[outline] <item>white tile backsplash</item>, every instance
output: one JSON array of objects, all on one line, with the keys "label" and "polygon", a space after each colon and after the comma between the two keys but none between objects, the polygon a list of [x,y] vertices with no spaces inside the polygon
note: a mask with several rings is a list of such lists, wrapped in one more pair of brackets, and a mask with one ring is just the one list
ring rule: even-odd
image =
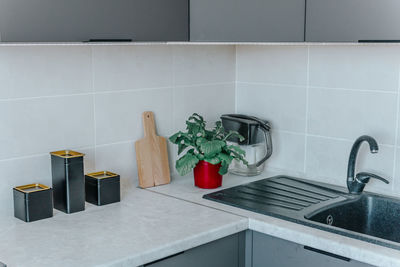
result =
[{"label": "white tile backsplash", "polygon": [[100,171],[107,170],[116,173],[120,175],[121,188],[122,196],[123,197],[126,191],[137,185],[137,170],[135,149],[134,144],[134,140],[129,142],[124,142],[116,144],[102,145],[96,147],[96,169]]},{"label": "white tile backsplash", "polygon": [[95,99],[96,142],[97,145],[106,144],[124,141],[141,139],[143,137],[142,116],[142,111],[153,111],[155,115],[155,119],[158,135],[166,135],[171,134],[173,122],[173,88],[166,88],[164,89],[158,89],[123,92],[96,94]]},{"label": "white tile backsplash", "polygon": [[395,140],[397,99],[396,94],[382,93],[377,93],[365,91],[360,92],[349,90],[332,90],[326,89],[310,88],[308,104],[309,109],[308,114],[308,133],[310,134],[355,140],[359,136],[366,134],[373,136],[380,143],[394,145]]},{"label": "white tile backsplash", "polygon": [[11,46],[0,48],[0,83],[1,87],[0,94],[0,99],[32,97],[76,94],[92,92],[91,62],[90,47],[68,46],[70,47],[45,46]]},{"label": "white tile backsplash", "polygon": [[268,50],[263,46],[249,45],[251,46],[237,46],[237,82],[255,82],[299,85],[307,85],[307,70],[304,66],[307,64],[307,46],[268,46]]},{"label": "white tile backsplash", "polygon": [[235,46],[220,46],[174,46],[174,81],[176,85],[184,85],[203,84],[216,83],[235,82],[235,55]]},{"label": "white tile backsplash", "polygon": [[368,90],[397,91],[398,85],[398,70],[400,59],[400,46],[376,46],[371,45],[367,46],[310,46],[309,65],[310,86],[338,88],[344,88]]},{"label": "white tile backsplash", "polygon": [[[0,216],[12,216],[12,187],[33,182],[39,182],[51,185],[50,160],[48,151],[69,148],[85,153],[85,172],[108,170],[121,174],[123,191],[137,185],[137,171],[134,142],[143,136],[141,113],[147,109],[155,112],[158,133],[167,137],[177,130],[184,128],[184,120],[193,112],[199,112],[212,124],[221,114],[236,112],[259,116],[272,122],[274,153],[267,163],[267,168],[281,169],[284,174],[301,175],[319,181],[345,186],[348,155],[355,138],[363,134],[374,135],[380,144],[379,154],[370,154],[366,144],[361,147],[357,170],[372,171],[389,179],[390,185],[371,180],[366,189],[400,196],[400,163],[399,98],[400,46],[394,45],[273,45],[162,45],[118,45],[30,46],[0,46],[0,141],[0,171],[3,177],[0,187]],[[169,144],[170,164],[173,168],[177,148]]]},{"label": "white tile backsplash", "polygon": [[57,97],[33,98],[20,100],[0,101],[0,137],[0,160],[5,159],[49,152],[66,148],[79,147],[86,147],[94,145],[94,125],[93,121],[94,113],[93,103],[91,95],[71,95],[73,96]]},{"label": "white tile backsplash", "polygon": [[305,129],[306,115],[306,87],[280,85],[260,84],[252,84],[237,82],[237,112],[261,117],[268,120],[272,123],[274,129],[304,133]]},{"label": "white tile backsplash", "polygon": [[358,160],[358,170],[370,171],[383,176],[392,182],[390,186],[375,180],[367,185],[366,190],[389,194],[400,195],[400,149],[400,134],[398,129],[399,115],[399,97],[400,45],[341,45],[319,44],[321,45],[294,46],[237,45],[237,72],[236,76],[237,86],[236,110],[241,113],[248,113],[272,121],[275,151],[267,165],[272,168],[279,168],[288,173],[305,167],[301,175],[307,178],[338,185],[346,186],[347,165],[350,149],[356,138],[365,134],[375,137],[381,146],[378,154],[370,154],[365,143],[360,150]]},{"label": "white tile backsplash", "polygon": [[393,188],[393,194],[398,195],[400,195],[400,148],[396,148],[396,154],[394,160],[394,170]]},{"label": "white tile backsplash", "polygon": [[185,129],[185,121],[192,113],[197,112],[206,118],[208,127],[212,127],[217,120],[220,120],[220,115],[224,114],[235,113],[235,84],[232,82],[225,84],[206,85],[186,86],[179,86],[174,89],[174,106],[176,107],[174,110],[174,131]]},{"label": "white tile backsplash", "polygon": [[266,168],[270,168],[281,169],[287,171],[291,173],[300,173],[304,171],[305,144],[305,140],[304,135],[300,134],[293,133],[287,132],[282,132],[274,130],[272,131],[273,153],[266,163]]},{"label": "white tile backsplash", "polygon": [[96,92],[125,90],[164,87],[171,87],[173,84],[173,76],[172,61],[173,55],[171,46],[154,45],[150,46],[142,45],[144,46],[96,46],[92,48],[93,58],[93,79]]},{"label": "white tile backsplash", "polygon": [[[137,185],[137,172],[134,143],[138,139],[143,137],[142,112],[149,110],[155,112],[158,134],[167,137],[171,135],[175,127],[183,126],[184,121],[190,113],[195,111],[203,114],[208,121],[215,121],[222,113],[235,112],[235,46],[190,46],[161,45],[76,45],[70,46],[32,45],[0,47],[0,172],[3,178],[0,184],[0,218],[13,216],[12,187],[35,182],[51,185],[50,159],[49,152],[68,148],[85,153],[85,172],[108,170],[121,174],[122,192]],[[169,144],[170,165],[174,166],[176,149]]]}]

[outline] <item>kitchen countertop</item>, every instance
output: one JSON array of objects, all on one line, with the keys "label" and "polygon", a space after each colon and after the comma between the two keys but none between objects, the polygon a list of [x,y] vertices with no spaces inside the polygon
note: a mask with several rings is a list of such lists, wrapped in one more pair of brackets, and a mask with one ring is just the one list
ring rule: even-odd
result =
[{"label": "kitchen countertop", "polygon": [[212,209],[150,192],[145,190],[135,188],[122,198],[121,202],[99,207],[87,203],[85,211],[68,215],[54,210],[55,214],[53,218],[27,223],[14,219],[0,224],[0,262],[4,262],[8,267],[63,266],[116,266],[137,266],[201,245],[244,230],[248,228],[248,222],[246,218]]},{"label": "kitchen countertop", "polygon": [[344,236],[302,225],[273,217],[260,214],[201,198],[205,194],[242,184],[282,174],[282,172],[276,171],[270,171],[256,177],[244,177],[232,175],[228,175],[224,176],[223,185],[220,189],[207,190],[194,187],[193,182],[193,177],[174,177],[172,184],[146,189],[160,194],[174,197],[179,199],[209,207],[248,218],[249,222],[249,229],[300,244],[305,245],[329,252],[346,257],[362,262],[378,266],[383,266],[387,267],[400,266],[400,251]]},{"label": "kitchen countertop", "polygon": [[174,177],[171,184],[152,188],[145,190],[135,188],[124,194],[121,202],[99,207],[87,203],[85,211],[68,215],[56,210],[53,218],[29,223],[25,223],[17,219],[4,220],[0,222],[0,262],[6,263],[9,267],[44,266],[132,266],[145,264],[244,230],[249,229],[301,244],[306,245],[377,266],[400,266],[400,251],[286,221],[225,205],[201,198],[204,194],[279,174],[275,172],[267,172],[257,177],[242,177],[231,175],[224,176],[223,188],[204,190],[193,186],[193,177]]}]

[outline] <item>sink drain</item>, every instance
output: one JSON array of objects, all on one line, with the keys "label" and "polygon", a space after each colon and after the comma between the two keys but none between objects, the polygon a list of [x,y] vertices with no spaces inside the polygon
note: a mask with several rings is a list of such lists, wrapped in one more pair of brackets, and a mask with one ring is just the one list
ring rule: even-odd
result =
[{"label": "sink drain", "polygon": [[334,220],[333,221],[333,216],[332,215],[328,215],[326,219],[326,222],[328,225],[332,225]]}]

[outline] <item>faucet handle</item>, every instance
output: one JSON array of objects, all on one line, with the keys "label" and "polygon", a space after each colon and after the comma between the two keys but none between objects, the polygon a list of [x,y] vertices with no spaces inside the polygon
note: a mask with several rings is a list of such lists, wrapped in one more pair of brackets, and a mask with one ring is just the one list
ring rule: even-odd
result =
[{"label": "faucet handle", "polygon": [[363,184],[367,184],[371,178],[377,179],[387,184],[389,184],[389,181],[378,175],[366,172],[361,172],[357,174],[355,178],[356,181]]}]

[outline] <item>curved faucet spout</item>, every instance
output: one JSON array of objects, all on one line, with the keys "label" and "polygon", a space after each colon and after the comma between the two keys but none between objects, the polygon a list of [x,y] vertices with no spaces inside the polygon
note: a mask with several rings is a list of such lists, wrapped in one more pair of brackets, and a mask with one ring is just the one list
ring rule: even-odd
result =
[{"label": "curved faucet spout", "polygon": [[356,140],[352,147],[350,154],[348,163],[347,180],[347,186],[349,190],[349,192],[354,193],[361,193],[359,192],[354,192],[354,183],[358,183],[355,179],[355,168],[357,156],[359,149],[361,145],[364,141],[368,142],[371,154],[372,153],[377,153],[379,149],[378,145],[375,139],[370,136],[366,135],[363,135]]}]

